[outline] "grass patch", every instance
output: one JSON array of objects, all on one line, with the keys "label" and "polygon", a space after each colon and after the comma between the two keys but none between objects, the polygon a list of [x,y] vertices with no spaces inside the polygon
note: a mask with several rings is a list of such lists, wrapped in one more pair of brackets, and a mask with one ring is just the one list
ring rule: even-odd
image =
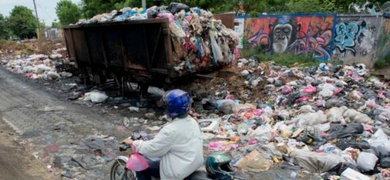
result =
[{"label": "grass patch", "polygon": [[374,68],[378,69],[382,69],[388,67],[390,64],[390,54],[389,54],[385,55],[385,56],[378,59],[374,64]]},{"label": "grass patch", "polygon": [[264,52],[262,49],[243,49],[239,52],[241,53],[241,57],[246,58],[250,58],[255,57],[261,62],[273,62],[277,65],[284,66],[292,67],[290,66],[298,66],[302,67],[315,66],[319,65],[322,61],[317,60],[309,55],[305,56],[306,55],[298,55],[290,53],[276,54],[272,54]]},{"label": "grass patch", "polygon": [[316,66],[322,62],[320,61],[319,61],[312,57],[308,56],[291,54],[292,53],[285,53],[283,54],[263,54],[261,60],[259,61],[271,61],[278,65],[287,66],[289,67],[294,66],[306,67],[311,66]]}]

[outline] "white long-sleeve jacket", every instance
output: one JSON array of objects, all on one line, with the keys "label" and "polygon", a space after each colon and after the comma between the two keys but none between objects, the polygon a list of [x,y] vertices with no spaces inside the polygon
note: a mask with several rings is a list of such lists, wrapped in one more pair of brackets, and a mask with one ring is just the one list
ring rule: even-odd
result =
[{"label": "white long-sleeve jacket", "polygon": [[202,166],[204,160],[203,157],[203,141],[200,128],[197,122],[192,117],[188,116],[186,118],[176,119],[163,127],[153,140],[148,141],[136,140],[133,144],[138,152],[148,157],[157,157],[161,158],[160,165],[160,176],[161,180],[181,180],[188,176]]}]

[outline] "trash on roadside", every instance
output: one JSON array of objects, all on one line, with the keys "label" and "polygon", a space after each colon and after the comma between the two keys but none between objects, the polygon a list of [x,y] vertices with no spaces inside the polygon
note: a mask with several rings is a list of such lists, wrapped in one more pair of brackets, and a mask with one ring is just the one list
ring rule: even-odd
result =
[{"label": "trash on roadside", "polygon": [[259,172],[266,171],[270,169],[272,165],[272,163],[261,155],[257,150],[253,150],[253,151],[241,159],[235,164],[233,165],[235,166],[242,169],[246,171],[255,172]]},{"label": "trash on roadside", "polygon": [[104,92],[94,91],[90,91],[92,92],[85,93],[83,100],[86,101],[90,101],[95,103],[99,103],[103,102],[108,99],[108,97]]}]

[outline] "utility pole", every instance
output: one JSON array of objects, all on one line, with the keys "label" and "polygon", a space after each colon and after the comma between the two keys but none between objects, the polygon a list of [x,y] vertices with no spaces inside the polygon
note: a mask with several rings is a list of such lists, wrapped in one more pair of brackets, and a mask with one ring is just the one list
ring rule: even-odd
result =
[{"label": "utility pole", "polygon": [[37,10],[35,0],[33,0],[35,12],[36,16],[37,26],[36,34],[37,32],[37,38],[40,39],[40,26]]},{"label": "utility pole", "polygon": [[142,7],[145,11],[146,9],[146,0],[142,0]]}]

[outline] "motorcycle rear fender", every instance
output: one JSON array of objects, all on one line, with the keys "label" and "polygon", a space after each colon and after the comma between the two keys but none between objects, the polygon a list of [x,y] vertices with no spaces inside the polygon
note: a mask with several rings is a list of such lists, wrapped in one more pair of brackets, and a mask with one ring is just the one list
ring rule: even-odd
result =
[{"label": "motorcycle rear fender", "polygon": [[128,160],[128,157],[124,156],[119,156],[115,158],[117,159],[115,160],[121,160],[125,162],[129,161]]}]

